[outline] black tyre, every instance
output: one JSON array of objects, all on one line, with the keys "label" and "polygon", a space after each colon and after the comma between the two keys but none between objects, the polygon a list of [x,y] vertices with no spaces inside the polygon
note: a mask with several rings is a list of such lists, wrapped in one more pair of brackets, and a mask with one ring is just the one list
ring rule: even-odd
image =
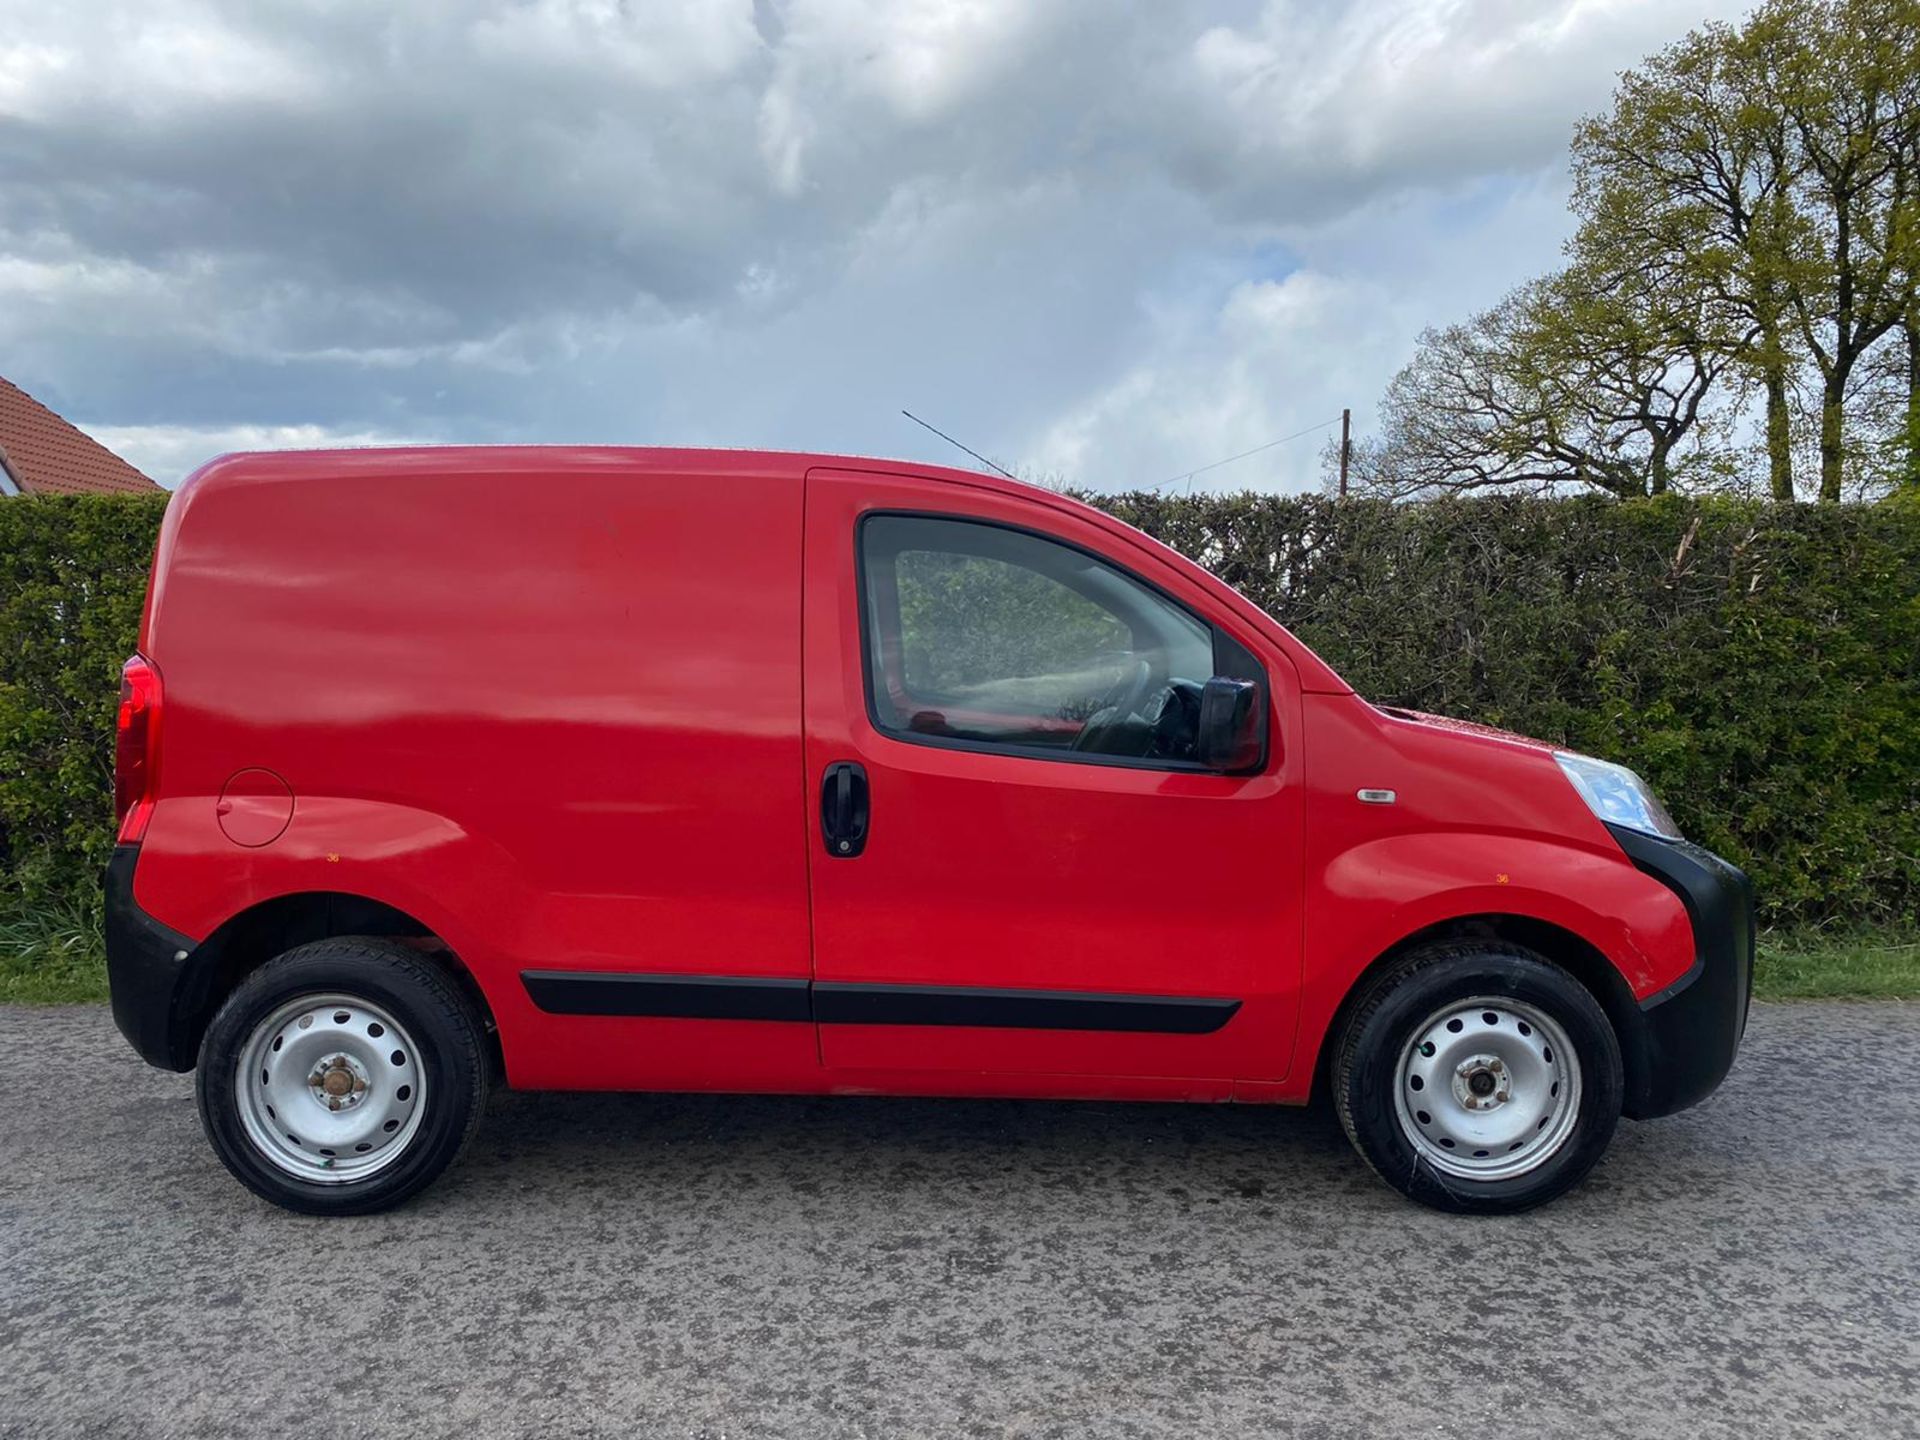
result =
[{"label": "black tyre", "polygon": [[1599,1003],[1573,976],[1535,953],[1497,941],[1437,945],[1411,954],[1367,985],[1335,1043],[1330,1076],[1335,1108],[1353,1145],[1385,1181],[1422,1204],[1457,1213],[1509,1214],[1543,1204],[1578,1184],[1599,1160],[1611,1139],[1622,1106],[1623,1072],[1617,1038]]},{"label": "black tyre", "polygon": [[343,938],[319,941],[285,953],[249,975],[219,1009],[200,1046],[196,1087],[199,1113],[208,1138],[226,1167],[253,1192],[290,1210],[321,1215],[366,1214],[397,1205],[427,1185],[457,1158],[485,1109],[488,1075],[480,1022],[457,986],[445,973],[403,945],[378,939]]}]

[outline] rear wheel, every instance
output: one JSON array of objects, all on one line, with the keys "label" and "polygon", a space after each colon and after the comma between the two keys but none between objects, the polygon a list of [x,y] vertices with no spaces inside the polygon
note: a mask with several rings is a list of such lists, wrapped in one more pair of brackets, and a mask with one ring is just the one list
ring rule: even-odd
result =
[{"label": "rear wheel", "polygon": [[1508,1213],[1538,1206],[1572,1188],[1594,1167],[1610,1141],[1622,1104],[1623,1073],[1617,1040],[1601,1006],[1575,978],[1535,953],[1496,942],[1435,946],[1412,954],[1368,985],[1338,1040],[1331,1070],[1335,1104],[1350,1140],[1384,1180],[1412,1198],[1440,1209],[1471,1213]]},{"label": "rear wheel", "polygon": [[254,1192],[287,1208],[312,1214],[362,1214],[391,1207],[415,1193],[453,1163],[484,1110],[487,1077],[478,1019],[450,977],[401,944],[370,939],[332,939],[291,950],[249,975],[219,1010],[201,1046],[196,1087],[203,1128],[226,1167]]}]

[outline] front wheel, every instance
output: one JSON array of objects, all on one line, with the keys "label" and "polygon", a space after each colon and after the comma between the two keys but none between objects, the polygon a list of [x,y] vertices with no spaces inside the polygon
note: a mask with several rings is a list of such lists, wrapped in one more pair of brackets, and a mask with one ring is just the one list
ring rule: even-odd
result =
[{"label": "front wheel", "polygon": [[344,938],[320,941],[283,954],[248,976],[220,1008],[201,1045],[195,1089],[204,1130],[223,1163],[249,1189],[283,1207],[310,1214],[364,1214],[388,1208],[415,1194],[451,1164],[473,1131],[484,1106],[488,1078],[478,1020],[450,977],[404,946],[388,941]]},{"label": "front wheel", "polygon": [[1350,1140],[1381,1177],[1408,1196],[1436,1208],[1460,1213],[1510,1213],[1538,1206],[1572,1188],[1593,1168],[1609,1143],[1621,1110],[1624,1076],[1616,1035],[1595,998],[1567,972],[1526,949],[1494,942],[1438,945],[1412,954],[1368,985],[1338,1040],[1331,1069],[1335,1105]]}]

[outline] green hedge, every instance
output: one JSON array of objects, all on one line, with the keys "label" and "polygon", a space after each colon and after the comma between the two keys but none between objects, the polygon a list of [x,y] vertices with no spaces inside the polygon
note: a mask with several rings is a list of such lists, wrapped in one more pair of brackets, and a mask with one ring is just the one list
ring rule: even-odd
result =
[{"label": "green hedge", "polygon": [[[1653,782],[1688,833],[1752,870],[1770,922],[1920,920],[1920,511],[1890,507],[1772,507],[1720,501],[1476,500],[1402,506],[1305,498],[1128,495],[1098,502],[1206,564],[1287,623],[1370,699],[1484,720],[1632,764]],[[110,845],[111,732],[119,665],[132,646],[161,500],[43,499],[0,502],[0,874],[14,901],[97,904],[97,877]]]},{"label": "green hedge", "polygon": [[100,496],[0,499],[0,882],[12,904],[98,907],[98,879],[112,846],[111,792],[114,725],[121,665],[133,649],[164,498]]}]

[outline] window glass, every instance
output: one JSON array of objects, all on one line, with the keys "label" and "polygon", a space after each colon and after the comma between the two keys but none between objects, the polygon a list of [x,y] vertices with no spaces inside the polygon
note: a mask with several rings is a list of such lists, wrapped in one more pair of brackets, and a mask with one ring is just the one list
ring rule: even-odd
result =
[{"label": "window glass", "polygon": [[1158,593],[1083,551],[1019,531],[973,522],[901,516],[875,516],[861,527],[861,559],[867,611],[868,679],[875,717],[881,728],[910,736],[1154,761],[1192,761],[1201,690],[1213,671],[1211,629]]}]

